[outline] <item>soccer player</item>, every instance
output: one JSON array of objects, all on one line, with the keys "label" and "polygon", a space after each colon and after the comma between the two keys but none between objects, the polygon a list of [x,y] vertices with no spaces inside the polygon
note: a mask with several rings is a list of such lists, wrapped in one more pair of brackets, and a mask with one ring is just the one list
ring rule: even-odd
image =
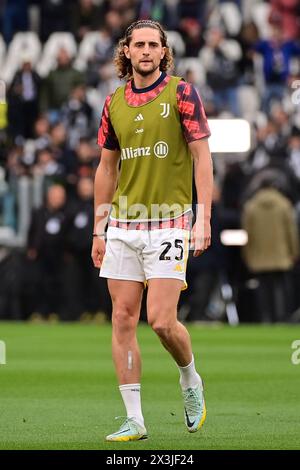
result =
[{"label": "soccer player", "polygon": [[[167,75],[166,71],[172,66],[172,55],[167,43],[166,34],[159,23],[149,20],[140,20],[129,26],[118,46],[115,61],[119,77],[127,79],[126,84],[107,97],[103,111],[98,136],[98,143],[102,149],[100,163],[95,174],[95,220],[92,256],[95,267],[101,267],[100,276],[108,278],[108,286],[113,305],[112,322],[112,352],[121,394],[127,411],[127,418],[118,431],[105,437],[109,441],[125,441],[143,439],[147,437],[141,405],[141,359],[136,334],[144,285],[148,285],[147,302],[147,314],[148,322],[178,366],[183,397],[185,422],[189,432],[195,432],[204,424],[206,413],[202,380],[195,367],[190,337],[184,325],[177,320],[177,306],[180,294],[185,285],[185,275],[191,230],[191,243],[195,246],[194,256],[199,256],[210,244],[210,219],[213,177],[211,157],[207,140],[210,134],[201,100],[194,87],[179,77]],[[190,231],[191,215],[193,165],[198,204],[198,215]],[[103,233],[108,219],[107,242]],[[111,212],[108,218],[108,211],[111,205]]]}]

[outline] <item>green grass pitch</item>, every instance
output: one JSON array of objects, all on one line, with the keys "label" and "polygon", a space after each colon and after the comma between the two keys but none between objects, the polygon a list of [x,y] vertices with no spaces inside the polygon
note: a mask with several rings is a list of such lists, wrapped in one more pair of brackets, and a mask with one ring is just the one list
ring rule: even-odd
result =
[{"label": "green grass pitch", "polygon": [[300,339],[300,326],[189,326],[197,365],[205,381],[208,416],[203,429],[191,435],[185,430],[177,368],[149,327],[143,324],[139,326],[139,337],[143,359],[142,395],[144,415],[150,438],[145,441],[126,443],[105,443],[105,435],[116,430],[122,421],[114,421],[115,416],[124,415],[124,409],[118,389],[111,357],[111,328],[110,324],[100,325],[71,324],[39,325],[24,323],[0,323],[0,339],[6,343],[7,365],[0,365],[0,449],[95,449],[118,450],[147,449],[151,450],[230,449],[300,449],[300,365],[293,365],[291,361],[293,340]]}]

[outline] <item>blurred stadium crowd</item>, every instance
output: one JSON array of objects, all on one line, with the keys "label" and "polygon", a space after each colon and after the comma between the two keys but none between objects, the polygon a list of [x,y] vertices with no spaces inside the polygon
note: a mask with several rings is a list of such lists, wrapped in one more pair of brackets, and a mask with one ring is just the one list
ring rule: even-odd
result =
[{"label": "blurred stadium crowd", "polygon": [[[110,302],[105,283],[92,266],[90,252],[93,221],[93,178],[100,152],[96,145],[97,130],[105,97],[120,84],[115,75],[112,59],[114,47],[128,25],[134,20],[150,18],[159,21],[164,25],[175,56],[175,72],[194,84],[202,97],[208,118],[239,117],[249,121],[252,129],[252,149],[246,154],[214,154],[215,182],[212,221],[212,247],[199,259],[190,258],[188,274],[189,289],[182,295],[179,315],[186,320],[222,320],[236,310],[241,321],[257,322],[300,321],[300,273],[299,250],[300,198],[300,6],[299,0],[201,0],[8,0],[0,5],[0,319],[44,318],[67,320],[85,319],[98,314],[110,315]],[[220,236],[223,229],[247,229],[249,242],[245,247],[222,244]]]}]

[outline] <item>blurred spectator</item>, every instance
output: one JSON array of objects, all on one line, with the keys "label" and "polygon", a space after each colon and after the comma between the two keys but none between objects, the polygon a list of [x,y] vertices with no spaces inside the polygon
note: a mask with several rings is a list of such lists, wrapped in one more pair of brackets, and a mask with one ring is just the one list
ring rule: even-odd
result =
[{"label": "blurred spectator", "polygon": [[240,228],[240,223],[241,201],[247,178],[244,171],[243,165],[239,162],[233,162],[228,162],[225,167],[225,172],[221,191],[222,211],[222,216],[224,228],[228,228],[235,229]]},{"label": "blurred spectator", "polygon": [[53,152],[56,161],[60,163],[65,167],[66,154],[68,150],[68,146],[67,137],[68,139],[67,130],[62,122],[57,124],[53,125],[50,131],[51,144],[51,148]]},{"label": "blurred spectator", "polygon": [[265,181],[272,181],[272,184],[285,196],[289,199],[292,204],[295,204],[299,199],[299,192],[297,188],[297,182],[295,176],[286,163],[286,161],[282,162],[278,160],[273,160],[272,164],[264,166],[257,171],[253,169],[252,173],[248,176],[248,180],[245,185],[244,190],[241,196],[241,204],[243,205],[246,201],[254,196],[256,192],[265,186]]},{"label": "blurred spectator", "polygon": [[4,2],[3,15],[3,23],[2,27],[4,40],[8,43],[11,41],[15,33],[21,31],[26,31],[28,28],[28,0],[9,0]]},{"label": "blurred spectator", "polygon": [[265,180],[264,188],[260,189],[245,205],[242,220],[242,227],[248,232],[248,242],[243,251],[244,259],[249,270],[257,277],[259,284],[257,291],[258,308],[262,322],[287,321],[292,312],[292,306],[291,271],[299,255],[299,245],[298,232],[294,210],[289,200],[274,187],[272,180]]},{"label": "blurred spectator", "polygon": [[[6,173],[6,180],[9,186],[9,190],[13,193],[15,201],[17,202],[19,198],[19,181],[21,177],[27,177],[31,178],[32,174],[32,165],[34,165],[35,160],[35,156],[31,149],[27,149],[26,146],[18,145],[14,145],[7,154]],[[16,211],[18,211],[18,207],[16,207]]]},{"label": "blurred spectator", "polygon": [[215,290],[220,290],[221,286],[221,279],[226,267],[226,252],[220,241],[220,235],[222,228],[222,220],[221,195],[220,188],[215,180],[214,186],[211,223],[212,239],[211,245],[207,251],[201,255],[199,259],[190,256],[188,263],[187,282],[189,287],[187,303],[186,307],[188,311],[187,321],[198,321],[211,320],[209,305],[212,295]]},{"label": "blurred spectator", "polygon": [[28,242],[27,255],[28,259],[34,262],[39,274],[37,277],[38,283],[36,291],[35,312],[39,313],[44,318],[53,313],[60,316],[63,308],[63,261],[65,242],[66,218],[65,212],[66,194],[64,188],[58,185],[54,185],[49,188],[47,192],[45,205],[39,209],[34,211],[32,215],[32,219],[28,235]]},{"label": "blurred spectator", "polygon": [[201,96],[202,101],[204,101],[206,97],[206,86],[202,84],[201,79],[203,77],[199,77],[199,74],[197,74],[197,70],[195,68],[191,67],[186,70],[185,75],[185,79],[187,82],[192,84],[196,88],[198,92]]},{"label": "blurred spectator", "polygon": [[33,128],[38,115],[38,111],[40,86],[41,81],[39,75],[32,69],[32,65],[29,57],[23,56],[23,61],[21,69],[15,75],[8,91],[8,107],[9,133],[13,139],[20,136],[26,139],[33,137]]},{"label": "blurred spectator", "polygon": [[269,19],[270,23],[281,23],[283,31],[283,36],[285,40],[295,40],[299,39],[300,35],[300,7],[299,0],[271,0],[271,11]]},{"label": "blurred spectator", "polygon": [[199,22],[200,25],[204,25],[208,15],[209,9],[209,2],[206,0],[200,2],[197,0],[181,0],[177,2],[178,14],[178,18],[183,19],[190,19],[192,18]]},{"label": "blurred spectator", "polygon": [[[238,161],[233,160],[226,163],[221,190],[221,199],[218,205],[222,223],[222,229],[240,229],[240,224],[243,196],[244,191],[248,176],[245,171],[244,164]],[[238,288],[241,280],[242,270],[242,264],[239,249],[234,245],[232,246],[226,246],[226,250],[223,246],[223,255],[227,258],[222,260],[226,268],[222,273],[223,283],[231,285],[234,291]]]},{"label": "blurred spectator", "polygon": [[106,26],[97,32],[99,33],[98,40],[95,42],[94,51],[91,57],[88,61],[88,65],[86,75],[86,80],[88,86],[96,87],[99,82],[99,76],[101,73],[102,67],[105,67],[106,62],[111,62],[113,55],[115,43],[110,32]]},{"label": "blurred spectator", "polygon": [[[109,34],[115,43],[120,39],[123,33],[123,32],[126,28],[131,22],[126,19],[128,15],[123,15],[120,11],[113,9],[108,11],[105,15],[105,23],[104,27],[107,28]],[[130,11],[128,11],[129,16],[130,15]]]},{"label": "blurred spectator", "polygon": [[92,238],[94,218],[93,195],[93,181],[91,178],[83,177],[78,180],[77,187],[77,197],[70,203],[68,211],[68,229],[66,234],[67,256],[65,266],[65,297],[66,301],[65,312],[66,319],[73,320],[79,319],[84,314],[89,313],[94,314],[100,310],[105,310],[105,300],[103,296],[106,290],[97,270],[93,266],[90,254]]},{"label": "blurred spectator", "polygon": [[34,146],[36,150],[40,150],[44,148],[49,146],[51,141],[49,132],[50,130],[50,124],[48,119],[46,115],[40,115],[36,121],[35,120],[34,129]]},{"label": "blurred spectator", "polygon": [[67,51],[63,48],[61,48],[58,53],[57,58],[57,68],[50,72],[44,83],[42,88],[41,105],[41,110],[48,113],[51,121],[57,121],[60,113],[61,107],[68,99],[73,88],[83,83],[83,77],[81,73],[72,67],[71,59]]},{"label": "blurred spectator", "polygon": [[40,38],[44,43],[52,33],[58,31],[70,31],[70,6],[73,2],[73,0],[39,0],[38,2],[40,6]]},{"label": "blurred spectator", "polygon": [[91,63],[98,65],[101,65],[111,58],[113,54],[115,43],[114,38],[113,40],[112,34],[109,30],[107,26],[106,26],[99,31],[99,36],[98,40],[95,45],[94,54],[93,59],[92,57]]},{"label": "blurred spectator", "polygon": [[255,85],[255,74],[253,56],[252,47],[253,49],[253,44],[257,42],[259,38],[258,30],[254,22],[248,22],[250,23],[243,24],[239,36],[239,42],[241,47],[242,53],[239,63],[240,70],[241,74],[241,84]]},{"label": "blurred spectator", "polygon": [[291,124],[288,113],[286,112],[282,106],[283,105],[276,105],[278,106],[273,106],[270,115],[271,120],[277,127],[278,125],[278,131],[285,140],[290,136],[291,132]]},{"label": "blurred spectator", "polygon": [[234,40],[229,40],[225,39],[222,29],[214,26],[207,31],[206,36],[206,43],[200,53],[200,59],[206,70],[207,82],[208,86],[212,89],[216,109],[220,112],[226,110],[235,116],[239,116],[240,112],[239,108],[237,91],[239,79],[238,62],[241,57],[241,50],[239,44]]},{"label": "blurred spectator", "polygon": [[186,45],[186,55],[189,57],[194,57],[198,56],[199,51],[202,47],[204,42],[203,39],[202,34],[207,24],[209,13],[209,2],[206,0],[200,2],[196,0],[182,0],[177,3],[177,10],[178,26],[177,28],[182,35]]},{"label": "blurred spectator", "polygon": [[290,63],[293,56],[300,56],[300,46],[294,41],[286,41],[283,36],[283,32],[280,24],[272,24],[272,36],[270,40],[259,40],[254,46],[254,50],[262,55],[263,61],[263,71],[265,83],[265,88],[262,99],[262,108],[264,112],[268,114],[274,101],[281,102],[283,98],[290,73]]},{"label": "blurred spectator", "polygon": [[90,138],[95,134],[96,130],[93,125],[93,112],[91,107],[86,100],[86,89],[84,85],[80,85],[72,90],[70,98],[66,104],[62,108],[62,120],[68,134],[69,148],[74,149],[82,137]]},{"label": "blurred spectator", "polygon": [[2,84],[0,82],[0,95],[1,93],[0,102],[0,162],[2,159],[2,147],[5,141],[6,137],[6,129],[8,124],[7,107],[7,102],[2,98],[2,94],[1,92],[2,90],[1,86],[3,85],[3,81]]},{"label": "blurred spectator", "polygon": [[141,0],[138,15],[139,19],[150,19],[161,22],[167,30],[172,30],[176,29],[179,21],[178,16],[178,0],[175,0],[171,2],[167,2],[163,0]]},{"label": "blurred spectator", "polygon": [[249,157],[253,171],[264,167],[277,159],[283,162],[287,155],[287,137],[280,132],[282,128],[279,123],[274,120],[269,120],[265,125],[258,128],[256,132],[256,145],[251,153]]},{"label": "blurred spectator", "polygon": [[141,0],[140,5],[139,15],[139,19],[144,20],[150,19],[156,21],[161,22],[163,21],[164,13],[165,6],[163,1],[161,0]]},{"label": "blurred spectator", "polygon": [[91,145],[88,139],[82,138],[80,140],[76,150],[77,161],[76,166],[76,171],[77,177],[82,177],[84,176],[89,177],[93,177],[96,169],[99,163],[99,152],[96,147]]},{"label": "blurred spectator", "polygon": [[16,221],[15,200],[14,195],[10,189],[8,184],[5,179],[5,173],[4,169],[0,166],[0,226],[9,227],[16,231]]},{"label": "blurred spectator", "polygon": [[98,124],[100,117],[101,109],[103,109],[104,103],[107,95],[113,93],[118,86],[120,86],[121,82],[115,75],[114,71],[114,67],[112,61],[108,61],[108,62],[102,65],[98,70],[97,83],[97,87],[94,91],[93,98],[90,102],[93,108],[94,115]]},{"label": "blurred spectator", "polygon": [[[104,0],[105,20],[106,24],[111,28],[111,31],[116,31],[120,18],[121,20],[121,29],[124,31],[131,23],[137,19],[137,0]],[[118,34],[118,39],[122,34],[122,30]]]},{"label": "blurred spectator", "polygon": [[99,162],[99,152],[97,146],[92,146],[88,138],[80,138],[75,150],[71,150],[65,147],[61,156],[56,162],[59,162],[63,170],[65,185],[69,196],[74,196],[76,193],[76,186],[79,178],[84,177],[93,178]]},{"label": "blurred spectator", "polygon": [[4,6],[4,2],[1,2],[0,5],[0,31],[3,31],[3,20]]},{"label": "blurred spectator", "polygon": [[298,183],[298,187],[299,193],[300,195],[300,129],[294,127],[291,132],[291,134],[288,141],[288,164],[297,179]]},{"label": "blurred spectator", "polygon": [[0,287],[0,319],[19,321],[23,319],[23,312],[20,300],[21,286],[20,279],[20,273],[22,269],[22,264],[15,250],[1,246],[0,249],[0,276],[1,280]]},{"label": "blurred spectator", "polygon": [[50,131],[51,147],[56,163],[60,166],[62,173],[65,179],[65,188],[69,194],[70,188],[71,183],[71,190],[77,181],[78,180],[73,178],[73,174],[76,173],[77,163],[77,158],[74,151],[70,147],[69,142],[69,138],[67,130],[64,123],[58,123],[51,127]]},{"label": "blurred spectator", "polygon": [[195,70],[188,69],[185,74],[186,81],[193,84],[197,90],[201,97],[205,110],[206,114],[208,118],[213,118],[218,116],[218,112],[216,108],[213,93],[210,87],[205,84],[199,84],[196,74]]},{"label": "blurred spectator", "polygon": [[36,165],[35,163],[33,170],[33,174],[42,176],[44,181],[44,187],[47,191],[47,188],[55,183],[64,181],[64,169],[62,164],[55,158],[53,150],[50,146],[49,148],[44,148],[37,153]]},{"label": "blurred spectator", "polygon": [[183,18],[180,23],[180,31],[185,42],[186,50],[186,55],[189,57],[197,57],[201,48],[204,43],[202,36],[202,28],[200,23],[194,18]]},{"label": "blurred spectator", "polygon": [[82,40],[86,33],[91,31],[95,31],[102,25],[103,21],[103,14],[100,6],[96,5],[92,0],[78,0],[71,5],[71,30],[75,37],[78,42]]}]

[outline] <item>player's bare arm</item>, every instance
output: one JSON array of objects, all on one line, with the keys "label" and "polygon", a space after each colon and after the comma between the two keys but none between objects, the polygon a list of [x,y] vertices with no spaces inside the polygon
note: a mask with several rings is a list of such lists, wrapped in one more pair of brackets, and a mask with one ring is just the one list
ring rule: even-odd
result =
[{"label": "player's bare arm", "polygon": [[120,155],[120,151],[114,151],[103,148],[101,152],[101,159],[95,175],[94,190],[94,232],[92,250],[91,256],[95,267],[100,269],[105,252],[105,247],[104,232],[109,213],[109,209],[117,186],[118,176],[118,170]]},{"label": "player's bare arm", "polygon": [[210,246],[211,240],[211,229],[210,225],[212,193],[213,189],[213,169],[210,151],[207,138],[190,142],[189,146],[194,162],[194,176],[197,193],[198,212],[197,214],[196,221],[192,229],[191,241],[195,248],[193,256],[196,257],[200,255]]}]

